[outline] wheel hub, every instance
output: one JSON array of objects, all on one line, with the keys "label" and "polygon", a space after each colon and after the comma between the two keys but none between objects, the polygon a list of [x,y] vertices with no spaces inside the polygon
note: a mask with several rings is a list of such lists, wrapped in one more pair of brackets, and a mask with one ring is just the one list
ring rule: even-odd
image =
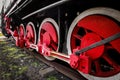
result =
[{"label": "wheel hub", "polygon": [[[93,33],[88,33],[82,38],[81,43],[81,49],[86,47],[101,40],[101,39],[97,34]],[[90,50],[86,51],[85,54],[85,55],[89,56],[92,60],[97,59],[102,56],[104,49],[104,45],[100,45],[102,46],[99,46]]]}]

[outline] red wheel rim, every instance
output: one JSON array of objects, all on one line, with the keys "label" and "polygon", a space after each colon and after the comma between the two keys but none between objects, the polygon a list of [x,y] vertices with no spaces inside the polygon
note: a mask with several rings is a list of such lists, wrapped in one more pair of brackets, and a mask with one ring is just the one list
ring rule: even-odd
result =
[{"label": "red wheel rim", "polygon": [[55,26],[50,22],[44,22],[41,27],[40,34],[39,32],[40,36],[40,42],[41,44],[45,44],[52,50],[57,51],[58,47],[58,36]]},{"label": "red wheel rim", "polygon": [[31,44],[35,44],[36,42],[36,35],[34,34],[36,34],[33,24],[31,22],[29,25],[29,22],[26,28],[26,38],[25,36],[26,40],[26,47],[28,47],[29,49],[30,45]]},{"label": "red wheel rim", "polygon": [[[84,42],[89,42],[87,41],[86,40],[88,36],[86,37],[84,36],[91,34],[92,34],[91,37],[92,35],[91,39],[97,39],[92,36],[93,34],[94,36],[94,34],[100,37],[100,39],[106,38],[119,32],[120,32],[120,28],[118,24],[117,24],[112,20],[104,16],[96,15],[90,15],[92,16],[88,16],[79,21],[77,25],[74,28],[72,32],[70,41],[71,43],[71,50],[75,49],[76,48],[80,48],[84,47],[82,46]],[[90,74],[95,76],[102,77],[107,77],[112,76],[120,72],[120,64],[119,60],[120,62],[119,56],[120,58],[120,43],[119,45],[120,39],[115,39],[117,40],[111,41],[111,42],[104,45],[104,48],[99,48],[100,51],[101,49],[101,53],[98,52],[100,55],[94,58],[93,54],[89,54],[88,57],[89,55],[92,59],[92,69]],[[93,50],[91,51],[96,53],[96,50]],[[95,42],[95,41],[90,42],[92,43],[88,43],[91,44]],[[85,47],[89,46],[88,45],[84,46]]]}]

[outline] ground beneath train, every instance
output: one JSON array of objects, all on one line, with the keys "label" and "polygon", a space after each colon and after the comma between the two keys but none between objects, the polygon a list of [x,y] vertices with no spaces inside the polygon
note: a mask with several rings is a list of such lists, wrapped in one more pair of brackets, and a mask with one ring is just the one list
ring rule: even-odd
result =
[{"label": "ground beneath train", "polygon": [[[19,49],[21,48],[15,46],[14,44],[7,41],[0,41],[0,80],[72,80],[62,74],[53,69],[49,66],[38,60],[34,57],[29,54],[27,54],[23,49]],[[46,69],[50,71],[48,72],[46,72],[45,74]]]}]

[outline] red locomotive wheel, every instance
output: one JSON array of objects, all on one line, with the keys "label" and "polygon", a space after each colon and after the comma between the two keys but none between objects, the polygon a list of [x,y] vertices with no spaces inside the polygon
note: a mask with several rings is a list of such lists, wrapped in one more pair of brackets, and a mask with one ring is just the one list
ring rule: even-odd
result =
[{"label": "red locomotive wheel", "polygon": [[19,37],[19,45],[20,47],[24,47],[24,44],[25,40],[24,42],[25,32],[25,28],[23,24],[22,23],[19,27],[18,31]]},{"label": "red locomotive wheel", "polygon": [[25,34],[25,29],[23,24],[22,23],[19,27],[19,36],[22,38],[24,38]]},{"label": "red locomotive wheel", "polygon": [[[106,16],[101,15],[97,14],[99,15],[92,14],[84,17],[78,20],[74,26],[75,27],[70,28],[70,29],[68,33],[68,37],[67,39],[69,40],[67,44],[68,49],[72,50],[68,52],[74,53],[73,52],[73,50],[77,48],[82,49],[80,48],[84,48],[96,42],[111,36],[119,32],[120,32],[120,27],[115,21],[110,18]],[[115,79],[119,78],[120,72],[120,43],[120,38],[119,38],[101,46],[99,46],[90,50],[86,51],[85,54],[90,57],[92,61],[92,65],[90,74],[84,74],[81,72],[80,72],[82,75],[88,79],[96,79],[100,80],[105,79],[110,80],[115,78]],[[70,53],[69,54],[70,56]]]},{"label": "red locomotive wheel", "polygon": [[[50,47],[50,50],[57,51],[58,51],[59,47],[59,29],[57,24],[54,20],[50,18],[47,18],[44,20],[43,21],[41,24],[39,31],[39,39],[38,37],[39,41],[38,39],[38,45],[39,43],[43,45],[45,44],[49,49]],[[44,57],[48,60],[53,60],[56,58],[45,56],[44,54]]]},{"label": "red locomotive wheel", "polygon": [[36,44],[36,32],[34,24],[31,22],[27,24],[29,25],[26,26],[26,34],[25,38],[26,42],[26,47],[29,48],[30,46],[30,44]]}]

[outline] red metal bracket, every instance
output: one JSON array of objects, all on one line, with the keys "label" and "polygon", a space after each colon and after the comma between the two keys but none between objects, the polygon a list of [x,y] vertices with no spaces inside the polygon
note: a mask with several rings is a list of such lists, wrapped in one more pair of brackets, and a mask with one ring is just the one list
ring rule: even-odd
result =
[{"label": "red metal bracket", "polygon": [[85,54],[81,54],[79,58],[79,65],[78,70],[79,70],[84,73],[89,74],[91,70],[91,61],[90,57],[86,56]]},{"label": "red metal bracket", "polygon": [[46,44],[38,44],[38,52],[42,54],[43,55],[50,56],[51,52],[50,48],[47,47]]},{"label": "red metal bracket", "polygon": [[70,66],[75,69],[77,69],[82,72],[87,74],[90,73],[91,69],[91,61],[90,57],[86,56],[85,53],[83,53],[78,56],[74,53],[79,49],[74,49],[73,54],[70,55]]}]

